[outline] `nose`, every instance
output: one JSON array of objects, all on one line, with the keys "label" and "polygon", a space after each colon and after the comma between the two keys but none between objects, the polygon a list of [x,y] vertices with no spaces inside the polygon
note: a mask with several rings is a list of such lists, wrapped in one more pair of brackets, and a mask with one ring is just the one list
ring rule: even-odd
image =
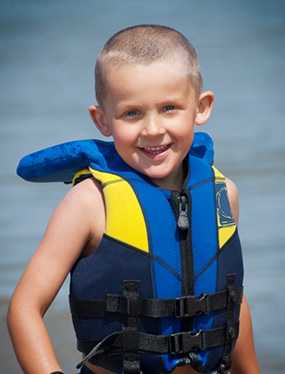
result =
[{"label": "nose", "polygon": [[152,136],[163,135],[166,131],[161,120],[161,119],[154,115],[152,115],[145,119],[144,126],[142,131],[142,135],[145,136]]}]

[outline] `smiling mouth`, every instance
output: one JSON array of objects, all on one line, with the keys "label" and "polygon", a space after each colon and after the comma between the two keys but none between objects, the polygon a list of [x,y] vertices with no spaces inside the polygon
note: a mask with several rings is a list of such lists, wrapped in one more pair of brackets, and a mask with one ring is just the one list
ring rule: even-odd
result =
[{"label": "smiling mouth", "polygon": [[171,147],[171,144],[164,144],[166,145],[152,146],[139,147],[140,149],[141,150],[148,155],[154,157],[160,154],[161,154],[167,150]]}]

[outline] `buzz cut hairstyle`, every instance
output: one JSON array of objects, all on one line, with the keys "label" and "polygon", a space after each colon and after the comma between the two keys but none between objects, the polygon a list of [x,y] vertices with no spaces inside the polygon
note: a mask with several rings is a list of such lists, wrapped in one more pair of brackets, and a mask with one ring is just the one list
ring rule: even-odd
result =
[{"label": "buzz cut hairstyle", "polygon": [[125,64],[140,64],[147,65],[160,60],[166,60],[170,58],[181,56],[181,59],[185,61],[188,66],[190,80],[193,85],[196,96],[199,96],[202,89],[202,77],[200,72],[197,54],[195,49],[188,39],[180,32],[167,26],[150,24],[143,24],[129,27],[123,29],[114,34],[105,44],[96,61],[95,72],[95,90],[97,103],[102,107],[106,96],[107,86],[105,71],[107,66],[119,67]]}]

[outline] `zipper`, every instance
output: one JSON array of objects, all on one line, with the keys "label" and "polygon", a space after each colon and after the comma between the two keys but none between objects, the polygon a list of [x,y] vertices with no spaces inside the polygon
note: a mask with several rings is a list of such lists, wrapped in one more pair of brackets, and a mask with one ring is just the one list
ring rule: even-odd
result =
[{"label": "zipper", "polygon": [[182,295],[189,295],[193,294],[193,258],[192,249],[191,226],[191,212],[190,207],[191,202],[187,193],[188,192],[183,191],[181,192],[173,191],[171,195],[171,201],[175,214],[179,234],[180,252],[181,259],[182,281]]}]

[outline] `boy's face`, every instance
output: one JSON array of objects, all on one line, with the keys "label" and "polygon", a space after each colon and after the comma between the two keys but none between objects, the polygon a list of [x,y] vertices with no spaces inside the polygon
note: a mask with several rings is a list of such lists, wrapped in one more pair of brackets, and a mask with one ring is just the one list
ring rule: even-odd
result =
[{"label": "boy's face", "polygon": [[[201,118],[201,100],[195,96],[194,90],[185,68],[182,64],[161,61],[146,65],[129,64],[116,68],[108,68],[106,72],[107,80],[107,96],[104,101],[104,108],[90,108],[90,112],[103,135],[113,136],[116,149],[122,158],[129,166],[146,175],[155,183],[163,187],[180,190],[183,179],[183,168],[182,163],[190,148],[193,140],[194,125],[206,122]],[[213,98],[209,101],[211,106]]]}]

